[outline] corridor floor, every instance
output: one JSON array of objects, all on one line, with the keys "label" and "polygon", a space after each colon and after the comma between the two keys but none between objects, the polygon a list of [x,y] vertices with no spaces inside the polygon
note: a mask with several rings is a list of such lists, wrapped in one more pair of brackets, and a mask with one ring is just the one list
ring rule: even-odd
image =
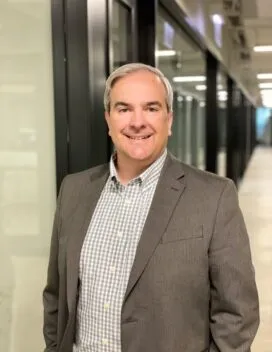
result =
[{"label": "corridor floor", "polygon": [[248,230],[250,239],[253,261],[255,268],[260,304],[261,324],[252,348],[252,352],[272,352],[272,148],[258,147],[255,150],[239,190],[240,205],[244,215]]}]

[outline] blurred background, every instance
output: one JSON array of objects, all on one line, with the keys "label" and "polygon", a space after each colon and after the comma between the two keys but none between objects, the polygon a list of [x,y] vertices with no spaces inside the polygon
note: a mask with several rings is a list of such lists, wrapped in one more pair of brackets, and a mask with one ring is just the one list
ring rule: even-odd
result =
[{"label": "blurred background", "polygon": [[43,350],[42,325],[42,292],[45,282],[53,216],[59,187],[64,176],[109,161],[112,149],[104,119],[103,96],[106,78],[116,67],[131,62],[141,62],[158,67],[169,78],[174,90],[174,125],[168,148],[181,161],[233,180],[239,191],[240,202],[248,228],[261,304],[261,324],[252,352],[272,352],[272,300],[271,291],[272,247],[272,5],[271,0],[67,0],[0,0],[0,265],[0,352],[35,352]]}]

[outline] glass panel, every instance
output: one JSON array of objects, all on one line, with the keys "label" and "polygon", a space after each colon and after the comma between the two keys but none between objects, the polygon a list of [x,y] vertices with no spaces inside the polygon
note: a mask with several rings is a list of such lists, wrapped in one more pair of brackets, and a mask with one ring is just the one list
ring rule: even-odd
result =
[{"label": "glass panel", "polygon": [[131,16],[130,9],[125,5],[116,0],[113,1],[112,16],[111,41],[113,59],[112,66],[112,70],[113,70],[129,62],[130,62],[131,44],[130,45],[131,39]]},{"label": "glass panel", "polygon": [[217,95],[218,117],[218,142],[219,146],[218,149],[218,153],[217,166],[218,164],[217,172],[219,175],[225,177],[227,172],[227,153],[226,149],[227,137],[227,102],[228,98],[227,87],[227,78],[224,72],[219,71],[217,79]]},{"label": "glass panel", "polygon": [[206,79],[205,74],[205,58],[202,52],[186,34],[182,30],[174,20],[164,11],[160,8],[157,21],[157,47],[156,54],[158,67],[167,77],[172,85],[174,90],[174,102],[173,106],[174,120],[171,139],[170,137],[168,148],[176,157],[183,161],[204,169],[205,151],[205,83]]},{"label": "glass panel", "polygon": [[257,140],[259,144],[270,145],[272,140],[272,109],[270,108],[262,107],[258,107],[256,113],[256,120]]},{"label": "glass panel", "polygon": [[51,31],[51,6],[49,0],[41,0],[34,3],[30,1],[0,1],[0,114],[1,118],[0,137],[0,352],[35,352],[43,350],[42,325],[42,290],[45,284],[52,223],[56,197],[55,182],[54,112],[53,107]]}]

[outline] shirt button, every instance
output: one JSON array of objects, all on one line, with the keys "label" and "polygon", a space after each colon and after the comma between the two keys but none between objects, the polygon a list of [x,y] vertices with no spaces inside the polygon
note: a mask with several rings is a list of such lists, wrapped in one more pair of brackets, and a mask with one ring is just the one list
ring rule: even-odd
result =
[{"label": "shirt button", "polygon": [[127,198],[126,197],[125,202],[126,205],[130,205],[131,203],[131,199]]},{"label": "shirt button", "polygon": [[116,269],[114,266],[111,266],[110,268],[110,272],[113,273],[115,273]]},{"label": "shirt button", "polygon": [[104,345],[108,345],[108,339],[102,339],[102,344]]},{"label": "shirt button", "polygon": [[110,304],[108,302],[104,304],[104,308],[105,310],[109,310],[110,306]]}]

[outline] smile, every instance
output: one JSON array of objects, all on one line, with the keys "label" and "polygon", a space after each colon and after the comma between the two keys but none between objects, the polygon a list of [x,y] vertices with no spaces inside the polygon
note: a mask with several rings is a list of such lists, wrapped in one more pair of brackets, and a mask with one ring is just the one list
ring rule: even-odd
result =
[{"label": "smile", "polygon": [[151,137],[151,135],[143,136],[130,136],[126,135],[127,138],[134,140],[140,140],[149,139],[147,138]]}]

